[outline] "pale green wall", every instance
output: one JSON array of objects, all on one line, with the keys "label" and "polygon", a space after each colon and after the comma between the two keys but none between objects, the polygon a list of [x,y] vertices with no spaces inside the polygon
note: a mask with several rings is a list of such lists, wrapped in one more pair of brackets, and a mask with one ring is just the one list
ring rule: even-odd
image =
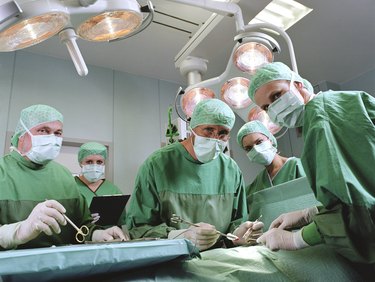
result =
[{"label": "pale green wall", "polygon": [[14,131],[19,118],[19,114],[22,109],[33,104],[42,103],[50,105],[56,108],[64,114],[64,137],[76,139],[101,141],[113,144],[114,152],[114,182],[126,193],[130,193],[133,188],[135,176],[139,166],[149,154],[159,148],[164,140],[164,133],[168,107],[173,101],[179,85],[158,80],[119,72],[104,68],[89,65],[89,74],[85,77],[78,76],[72,62],[22,51],[14,53],[0,53],[0,147],[1,155],[5,151],[6,131]]}]

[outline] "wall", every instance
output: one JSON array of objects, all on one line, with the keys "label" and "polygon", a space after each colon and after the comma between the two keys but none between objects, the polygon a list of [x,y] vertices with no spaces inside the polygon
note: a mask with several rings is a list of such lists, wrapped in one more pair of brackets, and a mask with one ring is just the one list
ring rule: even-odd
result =
[{"label": "wall", "polygon": [[64,114],[64,138],[69,139],[76,139],[86,141],[94,140],[113,144],[114,154],[114,182],[126,193],[130,193],[133,187],[136,171],[145,158],[153,151],[159,148],[165,134],[164,129],[168,118],[167,113],[169,104],[173,103],[175,95],[179,85],[150,78],[141,77],[93,66],[88,66],[89,74],[85,77],[78,77],[72,62],[21,51],[14,53],[0,53],[0,149],[2,154],[5,150],[6,132],[14,130],[18,121],[20,111],[30,105],[40,103],[48,104],[56,108]]},{"label": "wall", "polygon": [[361,90],[366,92],[370,94],[375,97],[375,69],[373,69],[351,80],[341,84],[341,89],[346,90]]}]

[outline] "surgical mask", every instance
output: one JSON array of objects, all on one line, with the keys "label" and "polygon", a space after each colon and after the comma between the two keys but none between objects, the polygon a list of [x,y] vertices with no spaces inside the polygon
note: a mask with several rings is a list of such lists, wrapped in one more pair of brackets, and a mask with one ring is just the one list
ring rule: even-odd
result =
[{"label": "surgical mask", "polygon": [[54,134],[48,135],[33,135],[25,126],[21,120],[22,125],[23,125],[27,132],[31,137],[31,142],[32,146],[30,150],[25,154],[21,154],[27,157],[31,161],[38,164],[46,164],[57,157],[60,151],[62,144],[62,137],[55,136]]},{"label": "surgical mask", "polygon": [[277,150],[272,144],[269,140],[268,140],[256,145],[254,145],[252,149],[247,153],[247,155],[250,161],[253,162],[266,166],[270,165],[272,162],[276,154]]},{"label": "surgical mask", "polygon": [[105,171],[105,167],[104,165],[90,164],[88,165],[83,165],[82,168],[82,175],[91,183],[97,182],[99,180],[103,178]]},{"label": "surgical mask", "polygon": [[[278,125],[283,126],[290,128],[299,127],[303,125],[304,102],[294,93],[294,91],[298,91],[291,80],[290,90],[279,98],[269,105],[267,112],[271,120]],[[291,90],[293,88],[293,93]]]},{"label": "surgical mask", "polygon": [[218,157],[219,154],[224,150],[227,145],[227,141],[224,141],[217,139],[212,138],[204,137],[198,135],[192,130],[190,131],[194,134],[195,138],[193,146],[195,154],[198,160],[203,163],[206,163]]}]

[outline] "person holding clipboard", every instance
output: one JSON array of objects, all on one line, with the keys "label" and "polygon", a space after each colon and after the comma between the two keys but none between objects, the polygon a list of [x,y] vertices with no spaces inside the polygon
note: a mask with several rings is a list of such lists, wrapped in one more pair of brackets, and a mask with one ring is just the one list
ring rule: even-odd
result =
[{"label": "person holding clipboard", "polygon": [[105,179],[105,162],[107,158],[107,148],[102,144],[94,142],[88,142],[81,146],[78,153],[78,161],[81,167],[81,174],[75,178],[78,188],[81,193],[85,198],[90,209],[93,222],[99,225],[114,225],[121,226],[125,225],[126,217],[125,206],[129,196],[123,195],[119,188],[109,181]]}]

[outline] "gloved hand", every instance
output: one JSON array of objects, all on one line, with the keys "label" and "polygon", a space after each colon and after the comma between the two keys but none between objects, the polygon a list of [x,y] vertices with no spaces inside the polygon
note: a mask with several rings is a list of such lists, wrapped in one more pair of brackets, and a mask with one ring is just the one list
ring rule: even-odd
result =
[{"label": "gloved hand", "polygon": [[51,235],[55,233],[59,234],[61,232],[60,225],[66,225],[66,221],[62,214],[66,212],[65,208],[58,202],[54,200],[45,200],[47,201],[37,204],[34,208],[26,220],[22,221],[15,233],[15,245],[23,244],[35,238],[43,231],[46,235]]},{"label": "gloved hand", "polygon": [[206,223],[202,223],[195,224],[199,226],[191,226],[187,229],[173,230],[168,234],[168,239],[185,238],[189,240],[201,251],[205,250],[213,246],[216,242],[220,236],[214,226]]},{"label": "gloved hand", "polygon": [[312,222],[312,219],[314,215],[318,213],[318,211],[317,207],[311,207],[313,208],[308,208],[301,210],[291,212],[282,214],[272,222],[269,228],[270,231],[273,228],[285,229],[289,229],[301,227],[306,225]]},{"label": "gloved hand", "polygon": [[302,229],[296,232],[292,232],[276,228],[273,228],[265,233],[257,239],[257,243],[263,244],[264,245],[273,251],[281,249],[284,250],[295,250],[304,248],[310,246],[303,240],[302,233]]},{"label": "gloved hand", "polygon": [[91,216],[93,219],[91,223],[93,223],[93,224],[97,222],[100,218],[100,217],[99,213],[92,213]]},{"label": "gloved hand", "polygon": [[[263,222],[259,221],[256,222],[246,221],[234,230],[233,234],[240,238],[239,239],[233,241],[233,244],[237,246],[242,245],[250,245],[253,243],[255,243],[257,238],[262,234],[262,230],[264,226]],[[248,230],[250,234],[244,238],[243,237]]]},{"label": "gloved hand", "polygon": [[102,230],[95,230],[92,235],[92,241],[95,242],[103,242],[117,240],[126,241],[130,240],[129,234],[124,234],[124,233],[119,227],[115,226]]}]

